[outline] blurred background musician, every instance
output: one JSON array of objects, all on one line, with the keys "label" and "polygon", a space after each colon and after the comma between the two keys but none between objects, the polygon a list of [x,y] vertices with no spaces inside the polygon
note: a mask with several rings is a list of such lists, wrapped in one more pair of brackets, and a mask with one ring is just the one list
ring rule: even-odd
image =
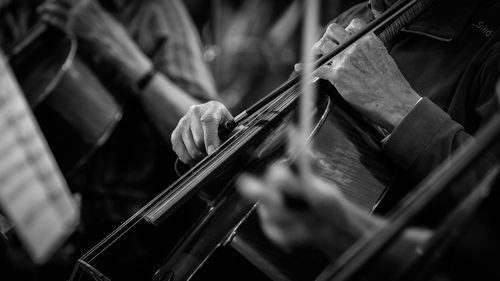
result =
[{"label": "blurred background musician", "polygon": [[[67,278],[77,258],[141,207],[166,186],[176,178],[172,165],[175,158],[170,148],[170,133],[177,121],[191,105],[211,99],[216,99],[217,95],[212,76],[201,55],[201,43],[195,27],[181,1],[173,0],[148,1],[53,1],[22,3],[18,18],[6,17],[8,30],[12,26],[17,26],[20,32],[13,33],[12,40],[19,39],[24,28],[34,21],[25,19],[36,18],[35,10],[41,14],[42,20],[76,36],[93,69],[101,70],[108,81],[122,97],[124,111],[122,119],[107,142],[95,152],[85,164],[66,176],[71,190],[82,195],[82,218],[78,233],[74,235],[72,243],[61,251],[61,257],[43,269],[37,269],[36,280]],[[131,258],[139,252],[147,254],[146,245],[136,244],[137,249],[124,249]],[[3,8],[18,7],[22,1],[13,1]]]},{"label": "blurred background musician", "polygon": [[[114,78],[129,85],[136,93],[126,106],[124,117],[113,136],[89,164],[75,175],[75,185],[87,190],[86,186],[92,186],[89,197],[110,195],[105,205],[112,205],[119,202],[127,202],[136,207],[119,216],[122,220],[130,215],[176,177],[172,175],[172,159],[168,145],[170,138],[169,133],[176,119],[193,104],[216,96],[215,88],[211,74],[202,59],[199,38],[187,13],[180,1],[108,1],[102,6],[94,1],[75,2],[57,1],[48,1],[40,8],[43,16],[56,25],[64,24],[66,15],[71,32],[77,36],[89,53],[98,58],[99,64],[114,74]],[[97,210],[91,216],[95,221],[103,210]],[[112,217],[113,211],[108,210],[107,214]],[[131,190],[127,196],[127,189]],[[120,194],[124,196],[121,201]]]}]

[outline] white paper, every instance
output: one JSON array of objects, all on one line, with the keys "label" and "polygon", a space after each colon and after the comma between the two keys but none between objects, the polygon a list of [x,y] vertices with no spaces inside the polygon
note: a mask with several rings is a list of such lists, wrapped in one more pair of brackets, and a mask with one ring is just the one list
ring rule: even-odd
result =
[{"label": "white paper", "polygon": [[78,222],[79,212],[77,205],[73,198],[49,148],[10,69],[6,63],[4,55],[0,52],[0,206],[7,218],[12,221],[16,232],[35,263],[44,263],[62,244],[75,228]]}]

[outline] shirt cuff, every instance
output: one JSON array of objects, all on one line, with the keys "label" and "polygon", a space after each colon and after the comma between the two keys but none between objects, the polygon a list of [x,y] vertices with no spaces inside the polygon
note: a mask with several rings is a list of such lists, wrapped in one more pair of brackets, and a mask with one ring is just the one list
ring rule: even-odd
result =
[{"label": "shirt cuff", "polygon": [[382,148],[395,161],[405,169],[408,170],[423,152],[427,149],[429,145],[442,128],[444,124],[451,120],[449,115],[427,98],[421,98],[408,114],[392,132],[390,135],[382,140]]}]

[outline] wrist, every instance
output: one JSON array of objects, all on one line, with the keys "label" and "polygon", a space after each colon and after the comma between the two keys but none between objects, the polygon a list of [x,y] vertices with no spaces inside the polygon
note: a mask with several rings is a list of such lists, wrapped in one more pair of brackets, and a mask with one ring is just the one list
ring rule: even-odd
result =
[{"label": "wrist", "polygon": [[386,129],[388,129],[391,133],[401,122],[422,99],[419,95],[415,93],[415,95],[413,95],[408,99],[404,102],[402,103],[398,106],[394,106],[392,110],[388,111],[391,112],[391,113],[387,119],[389,124]]},{"label": "wrist", "polygon": [[139,57],[135,56],[133,56],[129,59],[126,61],[126,65],[124,66],[128,73],[130,78],[134,81],[138,81],[139,80],[143,77],[154,68],[154,66],[152,62],[146,57],[141,54]]},{"label": "wrist", "polygon": [[153,67],[152,67],[142,75],[136,82],[135,86],[138,91],[139,92],[144,91],[148,86],[154,78],[157,73],[156,69]]}]

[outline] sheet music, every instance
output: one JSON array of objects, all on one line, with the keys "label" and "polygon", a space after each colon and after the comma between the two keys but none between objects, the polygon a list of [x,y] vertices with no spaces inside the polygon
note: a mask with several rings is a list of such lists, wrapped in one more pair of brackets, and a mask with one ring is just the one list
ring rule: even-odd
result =
[{"label": "sheet music", "polygon": [[0,51],[0,207],[4,213],[13,223],[16,232],[35,263],[42,263],[46,261],[71,233],[78,223],[79,210],[37,124],[11,71],[6,62],[4,55]]}]

